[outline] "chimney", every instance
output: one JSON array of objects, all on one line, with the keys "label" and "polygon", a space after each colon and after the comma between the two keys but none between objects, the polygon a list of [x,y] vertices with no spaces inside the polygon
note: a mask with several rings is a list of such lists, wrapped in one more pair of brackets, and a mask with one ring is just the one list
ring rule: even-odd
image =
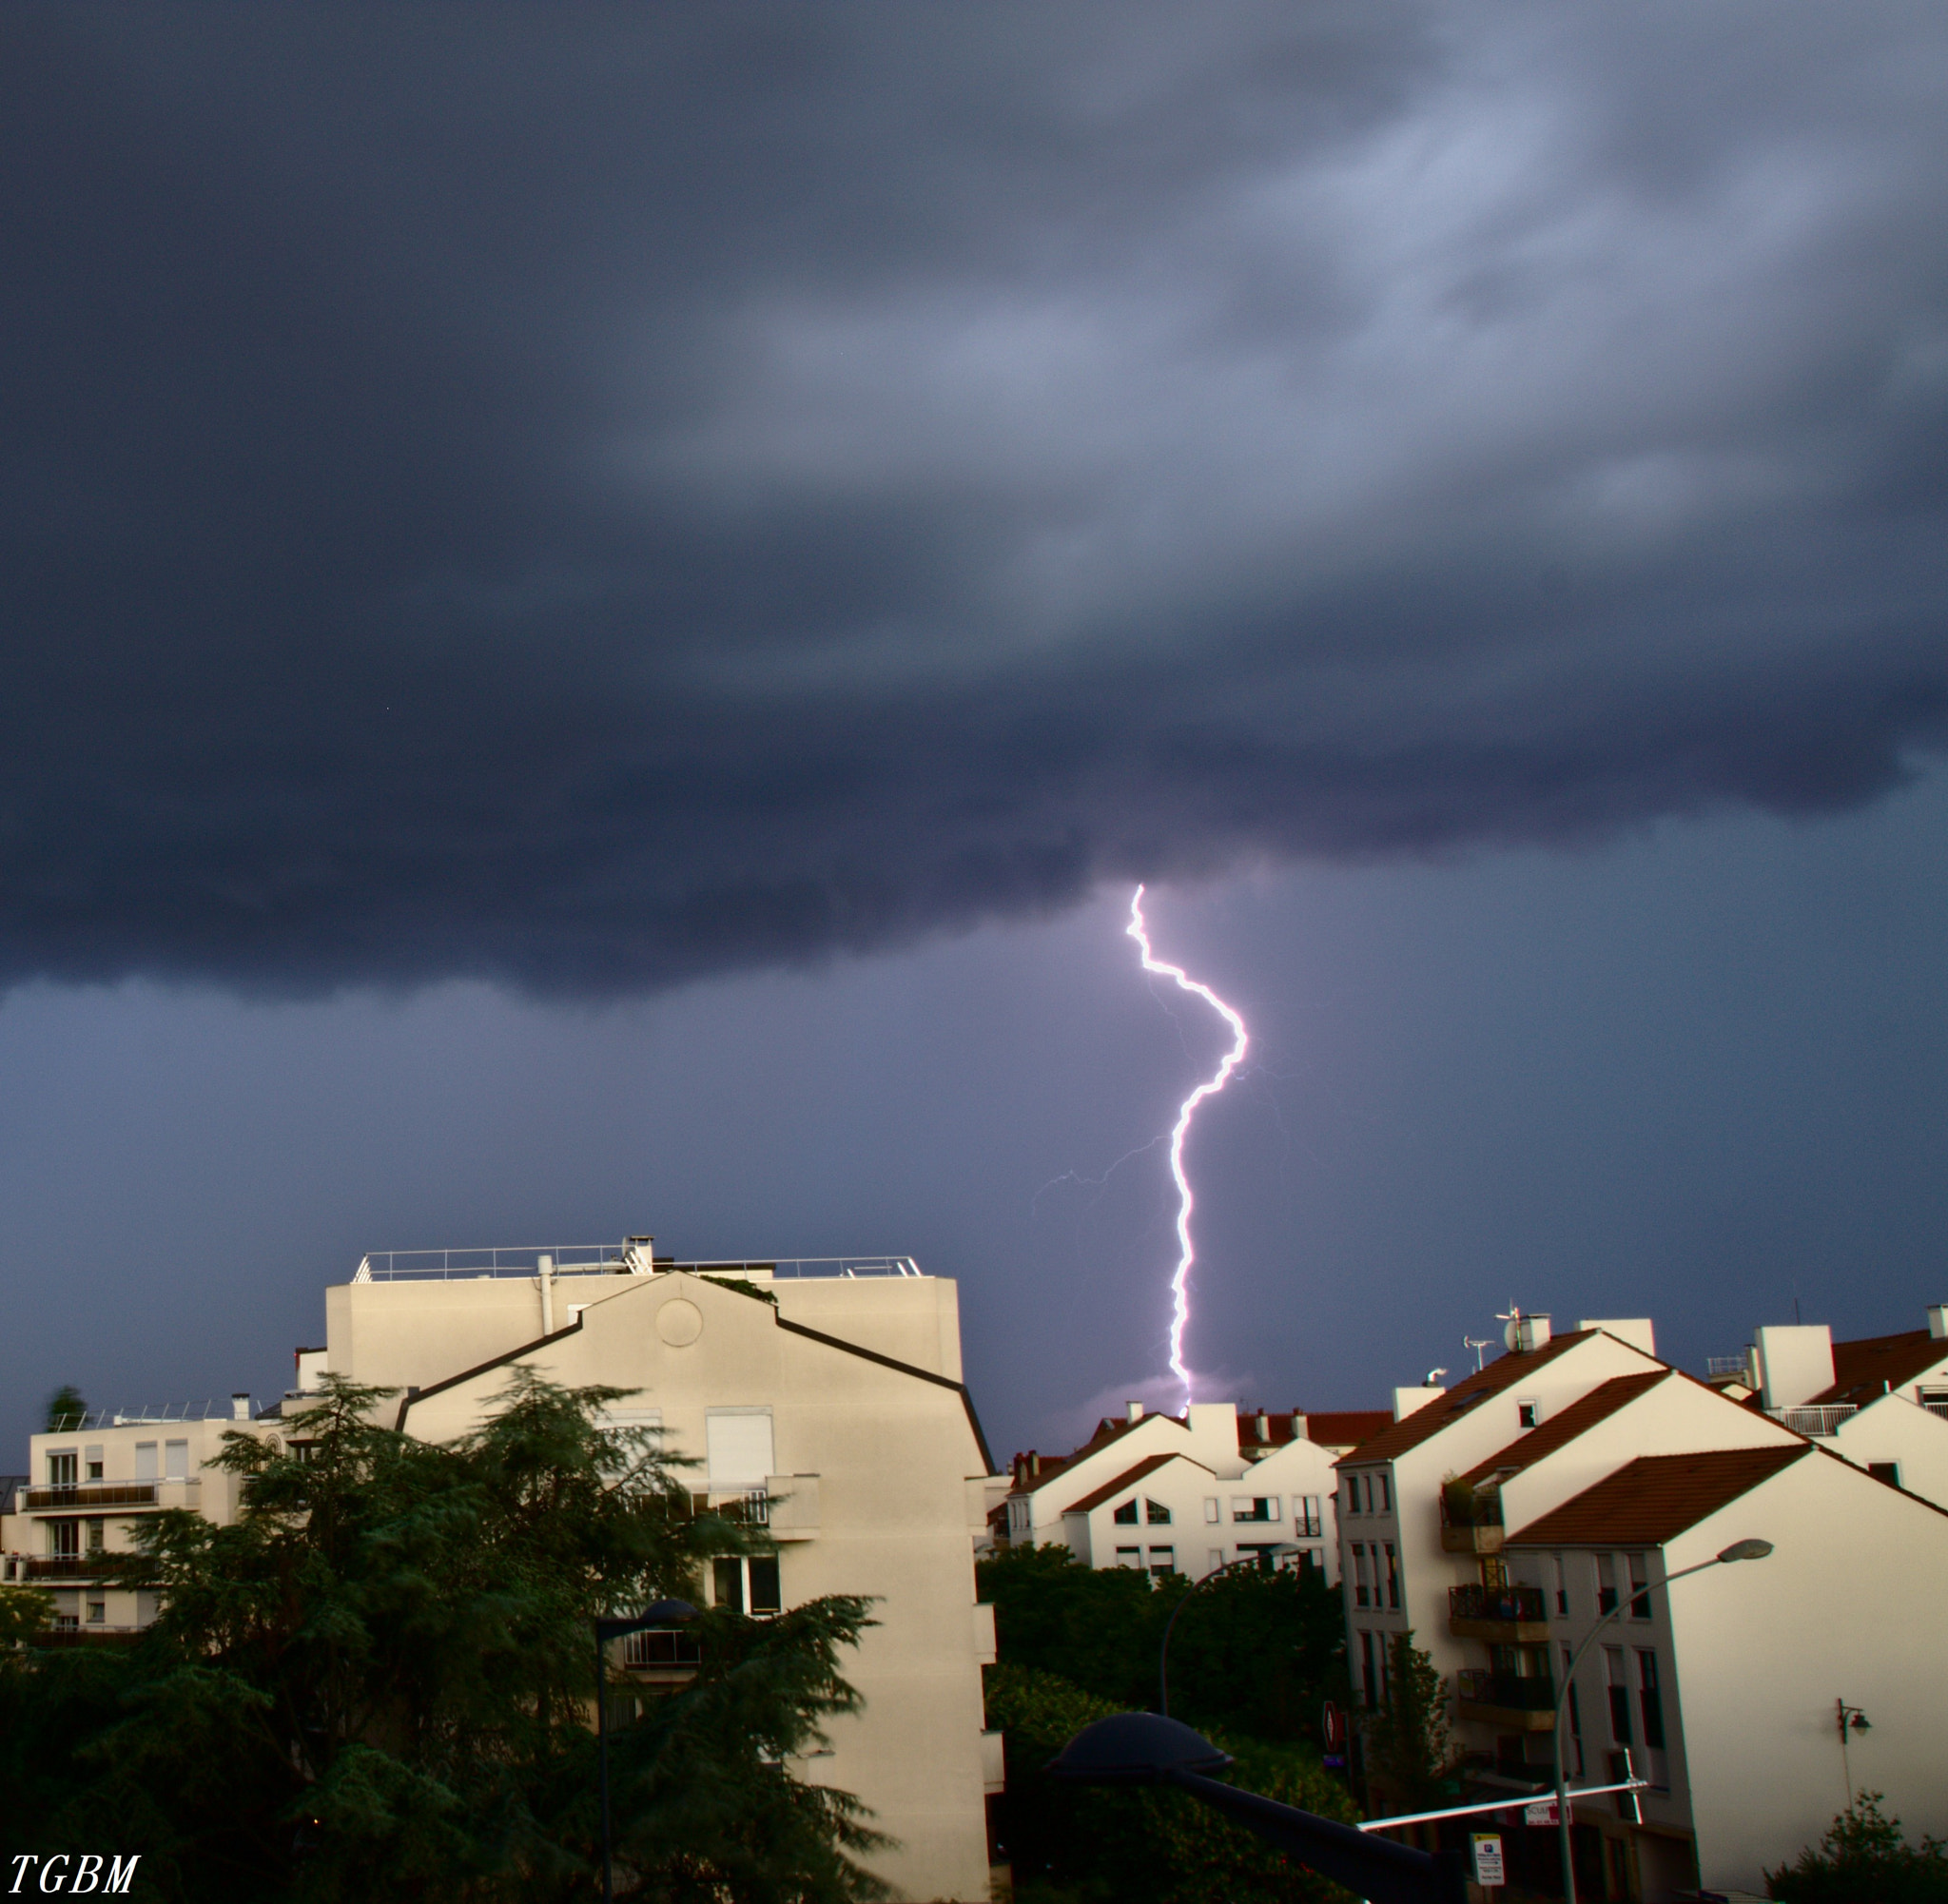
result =
[{"label": "chimney", "polygon": [[232,1419],[239,1421],[247,1421],[251,1419],[252,1398],[248,1393],[239,1392],[231,1396]]},{"label": "chimney", "polygon": [[1936,1340],[1948,1338],[1948,1304],[1937,1304],[1929,1307],[1927,1311],[1929,1335]]},{"label": "chimney", "polygon": [[1140,1401],[1131,1400],[1126,1403],[1127,1419],[1131,1424],[1142,1420],[1145,1412],[1144,1406]]},{"label": "chimney", "polygon": [[1292,1412],[1292,1440],[1298,1441],[1309,1439],[1309,1429],[1308,1419],[1304,1411],[1295,1408]]},{"label": "chimney", "polygon": [[1038,1451],[1031,1450],[1027,1457],[1028,1471],[1031,1478],[1039,1478],[1040,1464]]},{"label": "chimney", "polygon": [[1261,1409],[1256,1416],[1256,1438],[1260,1443],[1269,1444],[1271,1440],[1271,1427],[1269,1414]]},{"label": "chimney", "polygon": [[1523,1313],[1517,1309],[1505,1329],[1505,1345],[1511,1353],[1531,1352],[1548,1345],[1551,1338],[1551,1317],[1546,1313]]},{"label": "chimney", "polygon": [[1769,1410],[1802,1407],[1834,1385],[1835,1377],[1830,1330],[1826,1325],[1764,1326],[1755,1331],[1757,1358],[1762,1378],[1762,1406]]}]

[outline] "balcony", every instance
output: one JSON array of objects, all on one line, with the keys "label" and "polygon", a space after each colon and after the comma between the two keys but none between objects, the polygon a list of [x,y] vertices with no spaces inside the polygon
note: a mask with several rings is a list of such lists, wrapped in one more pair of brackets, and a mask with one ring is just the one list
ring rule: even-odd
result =
[{"label": "balcony", "polygon": [[1477,1490],[1461,1484],[1451,1483],[1444,1486],[1441,1497],[1441,1531],[1444,1551],[1477,1555],[1501,1553],[1505,1535],[1501,1497],[1498,1489]]},{"label": "balcony", "polygon": [[1464,1670],[1456,1674],[1458,1717],[1508,1730],[1548,1732],[1552,1730],[1555,1696],[1552,1678],[1545,1674],[1529,1677],[1478,1670]]},{"label": "balcony", "polygon": [[1450,1629],[1456,1637],[1479,1639],[1493,1643],[1546,1643],[1549,1637],[1547,1605],[1541,1589],[1511,1585],[1495,1588],[1467,1583],[1450,1589]]},{"label": "balcony", "polygon": [[26,1557],[23,1575],[26,1581],[128,1581],[146,1576],[152,1564],[142,1554],[127,1552],[98,1552],[89,1554]]},{"label": "balcony", "polygon": [[25,1511],[67,1513],[107,1507],[152,1506],[158,1504],[158,1484],[152,1481],[123,1484],[86,1484],[31,1487],[26,1490]]}]

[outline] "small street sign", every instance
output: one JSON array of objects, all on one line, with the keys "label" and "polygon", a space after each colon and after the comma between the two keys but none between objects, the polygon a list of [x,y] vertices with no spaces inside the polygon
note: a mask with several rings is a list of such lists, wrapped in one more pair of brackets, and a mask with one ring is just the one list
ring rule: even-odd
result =
[{"label": "small street sign", "polygon": [[1343,1753],[1347,1741],[1347,1721],[1345,1712],[1329,1699],[1323,1704],[1321,1716],[1322,1740],[1327,1753]]},{"label": "small street sign", "polygon": [[1473,1880],[1483,1887],[1503,1885],[1506,1881],[1502,1836],[1498,1834],[1475,1833],[1471,1835]]},{"label": "small street sign", "polygon": [[1555,1826],[1558,1822],[1558,1810],[1554,1798],[1528,1803],[1524,1810],[1524,1824],[1531,1826]]}]

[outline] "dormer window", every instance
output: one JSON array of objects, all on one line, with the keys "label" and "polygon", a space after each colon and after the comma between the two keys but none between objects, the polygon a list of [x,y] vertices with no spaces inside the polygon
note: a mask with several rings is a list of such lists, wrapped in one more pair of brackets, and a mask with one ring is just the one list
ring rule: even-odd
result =
[{"label": "dormer window", "polygon": [[1539,1403],[1532,1400],[1517,1401],[1518,1425],[1524,1429],[1533,1429],[1539,1425],[1541,1411]]}]

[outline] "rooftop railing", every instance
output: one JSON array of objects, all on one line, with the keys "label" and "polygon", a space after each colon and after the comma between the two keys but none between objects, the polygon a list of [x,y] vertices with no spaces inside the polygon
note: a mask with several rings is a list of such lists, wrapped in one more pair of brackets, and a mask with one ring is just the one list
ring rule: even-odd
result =
[{"label": "rooftop railing", "polygon": [[[62,1418],[60,1426],[45,1432],[66,1436],[96,1429],[128,1426],[166,1425],[234,1418],[234,1397],[207,1398],[201,1403],[151,1404],[95,1410]],[[251,1417],[256,1415],[256,1402],[250,1401]]]},{"label": "rooftop railing", "polygon": [[1860,1411],[1855,1405],[1820,1405],[1768,1409],[1764,1411],[1769,1417],[1799,1433],[1812,1437],[1830,1437],[1836,1433],[1840,1426]]},{"label": "rooftop railing", "polygon": [[1743,1354],[1731,1356],[1713,1356],[1707,1358],[1706,1367],[1708,1376],[1742,1376],[1748,1372],[1748,1358]]},{"label": "rooftop railing", "polygon": [[924,1273],[910,1255],[747,1260],[681,1261],[650,1255],[647,1246],[608,1244],[525,1246],[366,1253],[352,1279],[359,1283],[419,1280],[535,1278],[546,1268],[555,1274],[647,1274],[678,1272],[781,1279],[847,1279],[884,1277],[919,1277]]}]

